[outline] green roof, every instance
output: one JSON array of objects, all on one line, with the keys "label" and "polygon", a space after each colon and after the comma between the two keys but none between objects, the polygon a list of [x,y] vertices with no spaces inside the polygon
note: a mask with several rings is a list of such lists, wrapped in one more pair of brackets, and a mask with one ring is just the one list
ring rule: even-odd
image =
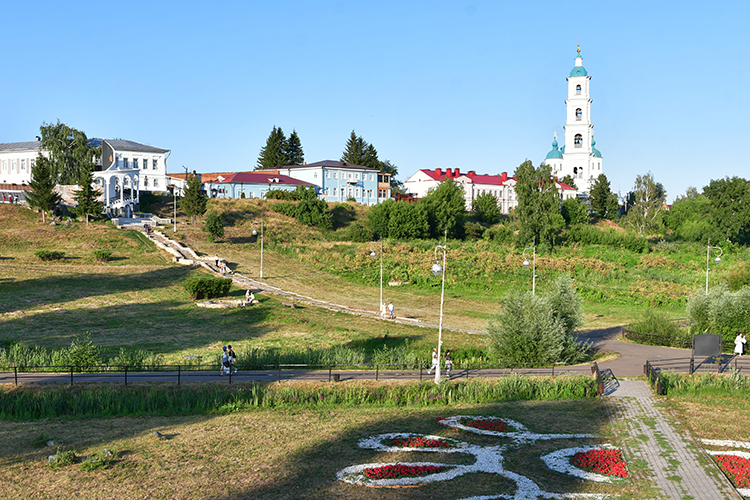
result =
[{"label": "green roof", "polygon": [[570,75],[570,77],[587,76],[588,76],[587,72],[583,66],[576,66],[571,70]]},{"label": "green roof", "polygon": [[553,148],[548,154],[547,153],[546,159],[563,159],[562,154],[559,150],[558,147],[558,143],[556,139],[554,139],[552,144]]}]

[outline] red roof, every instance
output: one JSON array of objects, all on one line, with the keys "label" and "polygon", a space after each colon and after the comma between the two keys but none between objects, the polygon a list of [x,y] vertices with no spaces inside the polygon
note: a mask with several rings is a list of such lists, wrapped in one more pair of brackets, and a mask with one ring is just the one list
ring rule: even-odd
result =
[{"label": "red roof", "polygon": [[470,171],[467,173],[461,173],[459,168],[449,168],[444,171],[440,168],[438,168],[434,170],[421,169],[421,171],[434,180],[438,181],[442,181],[446,179],[454,179],[461,176],[469,177],[475,184],[492,185],[502,185],[510,178],[506,171],[499,175],[478,174],[474,171]]}]

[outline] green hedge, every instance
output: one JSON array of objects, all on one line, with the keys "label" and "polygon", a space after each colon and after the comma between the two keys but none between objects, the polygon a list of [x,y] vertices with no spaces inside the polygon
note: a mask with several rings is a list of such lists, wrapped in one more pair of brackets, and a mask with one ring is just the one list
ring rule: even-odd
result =
[{"label": "green hedge", "polygon": [[66,252],[58,251],[40,250],[34,253],[40,260],[45,261],[60,260],[64,258]]},{"label": "green hedge", "polygon": [[190,278],[185,281],[184,286],[192,299],[211,298],[228,295],[232,282],[231,278],[224,278],[204,276]]}]

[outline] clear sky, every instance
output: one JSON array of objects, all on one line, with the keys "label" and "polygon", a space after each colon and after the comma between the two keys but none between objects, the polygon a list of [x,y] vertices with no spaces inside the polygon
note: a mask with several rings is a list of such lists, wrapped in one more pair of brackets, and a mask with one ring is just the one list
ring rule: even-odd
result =
[{"label": "clear sky", "polygon": [[537,166],[549,151],[554,130],[562,137],[565,116],[566,80],[580,42],[585,67],[591,77],[592,121],[605,172],[614,190],[630,191],[637,175],[650,172],[666,187],[670,201],[691,186],[702,188],[712,179],[728,176],[750,177],[745,143],[750,135],[750,101],[747,26],[750,2],[555,1],[267,1],[220,2],[168,1],[6,1],[1,4],[0,142],[32,141],[42,123],[60,120],[94,137],[125,138],[172,150],[167,171],[237,171],[253,169],[273,125],[298,133],[308,162],[339,158],[352,129],[377,148],[380,159],[397,164],[401,181],[422,168],[450,167],[492,174],[512,171],[528,157]]}]

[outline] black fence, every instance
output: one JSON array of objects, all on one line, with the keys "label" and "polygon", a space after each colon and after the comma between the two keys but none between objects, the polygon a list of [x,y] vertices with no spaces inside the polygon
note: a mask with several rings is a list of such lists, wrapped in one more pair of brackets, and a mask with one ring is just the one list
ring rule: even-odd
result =
[{"label": "black fence", "polygon": [[750,357],[744,356],[736,356],[727,354],[723,354],[715,357],[701,358],[693,358],[689,357],[658,360],[648,360],[644,366],[644,373],[657,394],[662,395],[663,391],[661,380],[661,373],[664,371],[672,371],[676,373],[712,373],[727,374],[734,370],[741,373],[744,372],[750,374]]},{"label": "black fence", "polygon": [[[168,382],[175,383],[225,380],[229,383],[236,381],[263,381],[267,382],[287,380],[333,381],[352,380],[431,380],[435,373],[429,373],[427,365],[419,366],[404,364],[362,364],[358,365],[306,364],[283,364],[256,366],[236,365],[237,371],[222,369],[216,364],[190,364],[186,365],[123,366],[102,365],[82,366],[33,366],[0,368],[0,383],[33,383],[52,382],[73,384],[77,383],[114,382],[127,384],[137,382]],[[441,378],[499,377],[516,375],[533,376],[554,376],[564,374],[586,374],[589,370],[589,365],[551,365],[468,363],[464,365],[455,364],[449,376],[444,368],[441,372]]]},{"label": "black fence", "polygon": [[[690,349],[692,348],[692,334],[687,333],[684,335],[668,335],[656,334],[634,331],[625,326],[622,331],[625,338],[634,342],[647,345],[652,345]],[[734,343],[723,338],[722,343],[723,350],[727,352],[732,352],[734,348]]]}]

